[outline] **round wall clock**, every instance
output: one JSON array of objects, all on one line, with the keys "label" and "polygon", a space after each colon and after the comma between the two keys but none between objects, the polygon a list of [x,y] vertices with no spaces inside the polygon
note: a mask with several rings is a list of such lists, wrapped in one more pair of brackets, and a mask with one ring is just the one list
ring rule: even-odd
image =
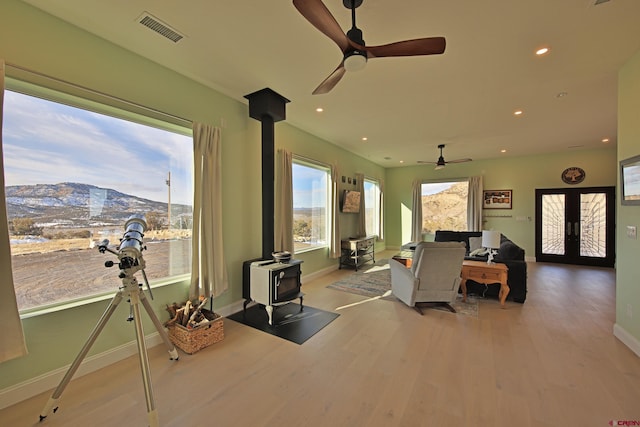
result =
[{"label": "round wall clock", "polygon": [[577,167],[569,167],[563,171],[561,175],[562,181],[568,184],[573,185],[578,184],[584,181],[586,175],[585,171],[581,168]]}]

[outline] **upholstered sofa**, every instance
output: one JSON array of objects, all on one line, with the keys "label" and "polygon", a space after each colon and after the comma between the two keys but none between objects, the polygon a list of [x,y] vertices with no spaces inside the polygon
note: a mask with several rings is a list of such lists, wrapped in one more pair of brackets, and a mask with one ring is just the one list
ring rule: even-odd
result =
[{"label": "upholstered sofa", "polygon": [[[505,236],[501,234],[501,245],[493,261],[506,264],[508,268],[508,283],[510,288],[509,299],[519,303],[524,303],[526,299],[527,287],[527,265],[525,261],[525,253],[523,249],[518,246]],[[474,248],[481,246],[481,240],[482,232],[460,231],[451,231],[437,230],[434,241],[439,242],[456,241],[465,243],[466,247],[466,260],[475,260],[486,261],[488,256],[473,256]],[[494,284],[486,285],[471,281],[467,283],[468,293],[473,293],[485,296],[497,297],[500,289],[500,284]]]}]

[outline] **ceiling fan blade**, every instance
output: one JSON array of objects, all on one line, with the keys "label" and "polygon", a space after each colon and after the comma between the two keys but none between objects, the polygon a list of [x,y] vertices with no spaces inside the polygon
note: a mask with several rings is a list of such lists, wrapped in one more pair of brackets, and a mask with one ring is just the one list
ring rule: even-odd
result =
[{"label": "ceiling fan blade", "polygon": [[321,94],[325,94],[332,90],[341,79],[344,75],[346,71],[344,67],[344,63],[342,61],[339,66],[311,93],[314,95]]},{"label": "ceiling fan blade", "polygon": [[416,163],[423,164],[436,164],[436,170],[444,168],[447,164],[452,163],[460,163],[472,161],[472,158],[466,158],[458,159],[450,161],[445,161],[443,154],[443,150],[445,146],[444,144],[441,144],[437,146],[440,151],[440,155],[437,162],[423,161],[420,160]]},{"label": "ceiling fan blade", "polygon": [[345,33],[333,16],[321,0],[293,0],[293,3],[296,8],[310,23],[336,43],[343,53],[350,48],[349,41]]},{"label": "ceiling fan blade", "polygon": [[444,162],[447,163],[460,163],[472,161],[472,159],[470,158],[465,158],[461,159],[458,159]]},{"label": "ceiling fan blade", "polygon": [[441,54],[445,51],[446,45],[446,41],[444,37],[433,37],[429,38],[425,38],[402,41],[378,46],[370,46],[366,48],[369,58],[376,57],[412,56]]},{"label": "ceiling fan blade", "polygon": [[430,161],[426,161],[418,160],[417,163],[420,164],[437,164],[437,162]]}]

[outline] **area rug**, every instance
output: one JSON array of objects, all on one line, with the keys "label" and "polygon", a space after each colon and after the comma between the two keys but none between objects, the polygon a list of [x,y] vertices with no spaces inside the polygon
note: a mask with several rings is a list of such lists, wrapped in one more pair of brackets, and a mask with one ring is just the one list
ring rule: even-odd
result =
[{"label": "area rug", "polygon": [[360,295],[367,297],[381,297],[391,289],[391,284],[390,269],[387,259],[377,261],[375,264],[363,266],[360,270],[347,276],[342,279],[327,286],[327,288]]},{"label": "area rug", "polygon": [[302,311],[299,303],[290,303],[274,308],[272,321],[273,325],[269,325],[267,313],[263,305],[254,305],[244,310],[240,311],[229,316],[227,318],[270,334],[301,345],[310,338],[334,320],[340,315],[307,306],[303,306]]},{"label": "area rug", "polygon": [[[388,260],[380,260],[375,264],[347,276],[342,279],[327,286],[327,288],[359,295],[370,298],[377,298],[392,301],[400,301],[390,293],[391,287],[391,278]],[[478,318],[478,300],[470,295],[465,303],[459,295],[454,303],[449,304],[455,309],[457,314]],[[435,304],[432,309],[450,312],[447,308]]]}]

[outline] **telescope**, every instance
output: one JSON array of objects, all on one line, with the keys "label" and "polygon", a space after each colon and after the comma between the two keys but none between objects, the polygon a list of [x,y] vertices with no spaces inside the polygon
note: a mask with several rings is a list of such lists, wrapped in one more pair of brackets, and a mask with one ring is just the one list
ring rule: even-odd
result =
[{"label": "telescope", "polygon": [[133,215],[125,222],[125,232],[119,246],[118,256],[121,263],[121,268],[129,268],[135,266],[142,255],[142,250],[146,249],[143,245],[144,232],[147,226],[144,216],[138,215]]},{"label": "telescope", "polygon": [[[131,215],[124,225],[125,231],[116,250],[108,248],[109,240],[105,239],[98,243],[98,248],[101,253],[108,252],[115,254],[120,261],[119,266],[121,271],[136,267],[140,267],[144,270],[144,262],[142,256],[142,251],[146,249],[143,242],[144,232],[146,231],[147,225],[143,215]],[[104,266],[111,267],[114,265],[112,261],[107,261]]]},{"label": "telescope", "polygon": [[[130,313],[128,321],[133,321],[135,325],[137,347],[144,386],[149,423],[150,427],[158,427],[159,423],[151,386],[150,369],[145,341],[145,337],[140,314],[140,303],[144,307],[169,353],[171,360],[177,360],[179,356],[165,329],[155,314],[134,274],[140,270],[152,300],[151,289],[145,273],[145,262],[142,256],[142,251],[146,249],[142,241],[147,225],[143,215],[133,215],[126,221],[124,234],[120,241],[120,245],[115,249],[110,249],[108,238],[98,243],[98,248],[101,253],[110,252],[118,257],[120,270],[119,277],[122,281],[122,285],[112,300],[74,361],[46,404],[40,415],[40,421],[44,420],[51,412],[55,413],[58,408],[57,403],[63,392],[89,351],[95,341],[121,301],[126,297],[130,305]],[[104,266],[109,267],[114,266],[114,261],[107,261]]]}]

